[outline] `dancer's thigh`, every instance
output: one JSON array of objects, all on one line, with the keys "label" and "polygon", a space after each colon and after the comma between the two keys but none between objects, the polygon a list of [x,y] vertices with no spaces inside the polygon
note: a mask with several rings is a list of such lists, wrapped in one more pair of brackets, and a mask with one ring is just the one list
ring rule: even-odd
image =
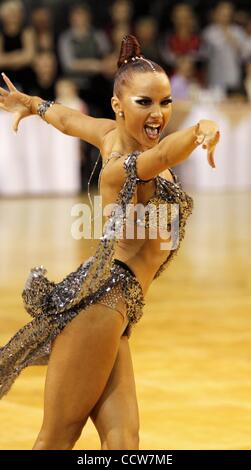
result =
[{"label": "dancer's thigh", "polygon": [[[114,307],[114,311],[115,310],[121,315],[123,323],[121,334],[121,337],[126,328],[129,322],[127,314],[127,307],[126,303],[124,299],[118,299],[116,302],[116,307]],[[106,297],[105,295],[102,299],[97,302],[98,303],[96,304],[109,306],[109,301],[107,304]]]},{"label": "dancer's thigh", "polygon": [[123,318],[119,313],[106,306],[98,305],[93,305],[82,311],[69,323],[54,341],[48,367],[45,386],[44,426],[55,429],[62,424],[80,422],[85,422],[89,415],[90,411],[101,395],[109,376],[117,354],[123,326]]},{"label": "dancer's thigh", "polygon": [[119,350],[112,370],[105,388],[101,396],[92,411],[90,416],[99,434],[103,448],[123,448],[123,443],[125,442],[133,444],[137,443],[139,430],[139,416],[134,375],[133,367],[128,338],[124,335],[120,340]]}]

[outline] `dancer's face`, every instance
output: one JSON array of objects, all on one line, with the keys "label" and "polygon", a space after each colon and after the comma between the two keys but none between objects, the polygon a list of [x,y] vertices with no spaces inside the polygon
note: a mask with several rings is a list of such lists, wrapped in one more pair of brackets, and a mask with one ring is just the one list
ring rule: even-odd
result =
[{"label": "dancer's face", "polygon": [[128,83],[129,84],[123,86],[118,104],[120,109],[124,114],[122,124],[128,138],[135,140],[138,144],[139,149],[144,149],[151,148],[159,142],[161,133],[168,123],[170,119],[172,111],[170,83],[165,73],[159,72],[148,72],[146,73],[135,73]]}]

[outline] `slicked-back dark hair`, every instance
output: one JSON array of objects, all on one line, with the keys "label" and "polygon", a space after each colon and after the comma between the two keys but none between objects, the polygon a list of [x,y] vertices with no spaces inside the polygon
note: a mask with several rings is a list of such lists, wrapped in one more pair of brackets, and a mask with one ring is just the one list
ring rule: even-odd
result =
[{"label": "slicked-back dark hair", "polygon": [[136,37],[132,35],[128,35],[123,37],[121,45],[120,53],[119,58],[117,63],[118,69],[115,76],[114,83],[114,95],[119,97],[121,93],[121,88],[126,85],[134,73],[159,72],[166,73],[164,69],[161,66],[154,62],[145,58],[142,53],[140,45]]}]

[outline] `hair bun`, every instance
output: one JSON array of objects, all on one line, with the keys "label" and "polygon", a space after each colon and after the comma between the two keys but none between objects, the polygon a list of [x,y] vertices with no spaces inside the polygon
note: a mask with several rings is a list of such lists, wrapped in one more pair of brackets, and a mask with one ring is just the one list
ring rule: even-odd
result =
[{"label": "hair bun", "polygon": [[118,69],[122,65],[126,63],[125,61],[129,61],[132,57],[138,56],[138,57],[142,56],[141,48],[139,43],[136,37],[132,35],[125,35],[122,40],[120,53],[119,58],[117,63],[118,67]]}]

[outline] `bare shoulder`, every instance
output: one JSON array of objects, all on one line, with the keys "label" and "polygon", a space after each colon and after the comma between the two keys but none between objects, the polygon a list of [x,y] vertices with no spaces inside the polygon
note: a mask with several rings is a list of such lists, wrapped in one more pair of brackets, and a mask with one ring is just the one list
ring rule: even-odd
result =
[{"label": "bare shoulder", "polygon": [[102,179],[104,183],[111,187],[115,189],[120,189],[126,178],[126,173],[124,164],[129,155],[118,155],[114,154],[107,157],[103,157],[103,163],[104,167],[102,171]]},{"label": "bare shoulder", "polygon": [[104,135],[103,134],[103,139],[105,139],[108,137],[108,133],[116,129],[117,125],[115,120],[103,118],[93,118],[91,119],[95,119],[97,123],[101,128]]},{"label": "bare shoulder", "polygon": [[65,124],[65,134],[77,137],[95,146],[102,152],[103,143],[106,137],[109,132],[116,128],[116,122],[111,119],[99,118],[93,117],[75,110],[68,108],[68,116],[67,121]]}]

